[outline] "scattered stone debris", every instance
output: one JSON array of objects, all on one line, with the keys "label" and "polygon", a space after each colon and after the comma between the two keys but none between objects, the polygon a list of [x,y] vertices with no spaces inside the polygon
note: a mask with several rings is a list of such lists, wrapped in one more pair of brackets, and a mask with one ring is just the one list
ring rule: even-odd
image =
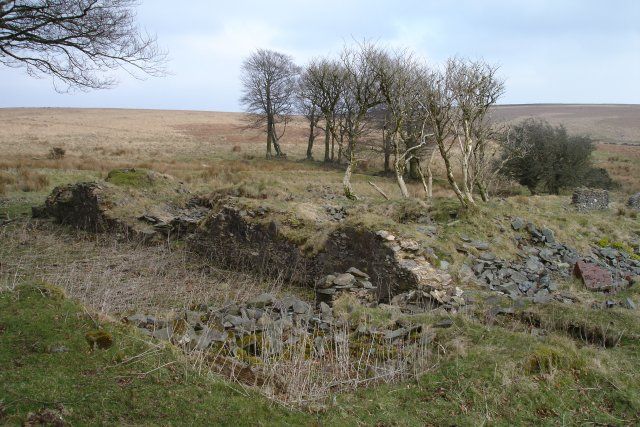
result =
[{"label": "scattered stone debris", "polygon": [[629,197],[627,204],[630,208],[637,210],[640,210],[640,192],[639,192]]},{"label": "scattered stone debris", "polygon": [[318,280],[315,287],[316,299],[317,304],[324,303],[332,307],[334,301],[344,293],[354,294],[362,303],[369,305],[377,301],[377,288],[369,280],[371,276],[351,266],[346,273],[338,274],[330,274]]},{"label": "scattered stone debris", "polygon": [[[571,303],[572,299],[563,294],[558,293],[558,287],[553,277],[570,277],[572,272],[582,279],[588,289],[595,291],[611,291],[630,285],[633,276],[640,275],[640,262],[632,259],[627,253],[611,248],[594,248],[592,256],[583,257],[576,251],[568,246],[557,242],[554,231],[546,227],[539,229],[532,223],[527,223],[520,218],[513,218],[511,222],[512,228],[517,231],[525,229],[528,234],[528,239],[517,236],[519,250],[517,254],[521,261],[511,261],[499,259],[485,248],[477,257],[470,254],[471,269],[476,278],[491,289],[508,295],[515,300],[523,298],[528,299],[535,303],[543,304],[555,300]],[[460,248],[466,253],[472,254],[468,246]]]},{"label": "scattered stone debris", "polygon": [[208,202],[194,196],[185,206],[177,206],[168,204],[164,204],[161,209],[156,209],[142,215],[138,219],[153,225],[154,229],[165,236],[170,235],[182,235],[194,232],[198,225],[206,216],[211,210]]},{"label": "scattered stone debris", "polygon": [[347,212],[345,208],[346,207],[340,206],[338,207],[329,205],[325,205],[324,208],[327,213],[332,221],[341,221],[347,218]]},{"label": "scattered stone debris", "polygon": [[585,211],[600,210],[604,210],[608,209],[609,201],[609,194],[607,190],[601,189],[579,188],[574,191],[572,198],[572,203],[578,211],[587,212]]},{"label": "scattered stone debris", "polygon": [[[130,324],[146,335],[160,340],[169,341],[189,352],[204,352],[208,360],[212,361],[221,373],[232,373],[237,378],[240,371],[246,383],[255,384],[268,380],[261,375],[260,368],[264,359],[286,354],[289,348],[298,344],[309,345],[309,357],[321,357],[337,345],[363,345],[361,351],[374,352],[368,356],[379,357],[395,354],[381,346],[406,340],[428,344],[433,337],[427,330],[423,335],[423,320],[413,323],[410,316],[400,319],[389,327],[383,328],[367,323],[351,323],[339,312],[324,301],[318,301],[315,308],[311,304],[292,296],[277,297],[269,292],[254,297],[244,304],[232,303],[221,308],[209,307],[205,305],[194,306],[165,319],[143,314],[135,314],[123,318],[123,322]],[[365,303],[387,310],[416,314],[444,305],[460,307],[465,303],[462,290],[456,287],[451,294],[435,292],[414,291],[396,296],[391,304],[376,304],[367,274],[355,268],[350,268],[347,272],[337,275],[330,275],[319,281],[318,291],[340,287],[336,292],[348,292],[360,298],[364,297]],[[453,323],[447,319],[432,324],[432,327],[449,328]],[[286,384],[279,383],[278,387],[286,389]]]}]

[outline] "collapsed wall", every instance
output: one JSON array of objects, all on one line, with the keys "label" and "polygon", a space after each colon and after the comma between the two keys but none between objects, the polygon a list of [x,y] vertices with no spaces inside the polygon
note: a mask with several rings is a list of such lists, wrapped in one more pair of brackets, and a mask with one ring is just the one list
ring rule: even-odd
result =
[{"label": "collapsed wall", "polygon": [[38,218],[50,217],[62,224],[69,225],[93,232],[116,231],[130,231],[128,226],[123,222],[111,216],[108,212],[109,205],[106,200],[104,186],[94,182],[85,182],[71,185],[56,187],[47,198],[44,205],[32,208],[32,216]]},{"label": "collapsed wall", "polygon": [[209,216],[190,239],[191,246],[199,253],[226,268],[255,272],[312,287],[318,278],[354,267],[367,273],[378,290],[378,300],[387,301],[397,293],[410,289],[443,289],[451,286],[451,279],[449,275],[433,267],[424,256],[423,249],[415,242],[397,239],[386,231],[373,231],[351,226],[344,226],[331,233],[323,247],[316,253],[307,253],[281,233],[277,221],[253,221],[253,213],[225,205],[220,211]]},{"label": "collapsed wall", "polygon": [[413,289],[420,289],[427,292],[450,290],[452,281],[448,274],[435,268],[428,260],[426,250],[414,241],[397,238],[387,231],[367,229],[363,226],[343,225],[329,234],[319,249],[312,252],[303,249],[301,244],[285,234],[277,219],[259,210],[255,212],[226,205],[216,210],[193,198],[183,206],[173,206],[165,201],[148,203],[151,199],[131,191],[121,191],[109,183],[88,182],[57,187],[46,200],[44,206],[33,208],[33,217],[52,217],[58,222],[93,232],[110,232],[123,233],[132,238],[143,238],[146,242],[164,241],[163,236],[171,235],[180,238],[186,234],[190,247],[197,253],[211,260],[220,267],[277,278],[313,288],[319,278],[354,267],[366,273],[377,290],[378,301],[388,301],[396,294]]}]

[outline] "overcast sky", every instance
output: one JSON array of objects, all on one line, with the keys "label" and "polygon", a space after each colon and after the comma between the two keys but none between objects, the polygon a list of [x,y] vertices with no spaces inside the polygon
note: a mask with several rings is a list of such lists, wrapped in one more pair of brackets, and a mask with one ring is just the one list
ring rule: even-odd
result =
[{"label": "overcast sky", "polygon": [[32,79],[21,70],[0,68],[0,107],[108,107],[239,111],[239,70],[242,59],[258,48],[268,48],[288,53],[301,65],[314,56],[336,54],[345,42],[365,39],[377,41],[383,45],[408,47],[433,63],[440,63],[451,55],[483,59],[498,64],[508,90],[500,103],[640,103],[640,0],[503,0],[449,1],[367,0],[207,1],[143,0],[137,12],[141,27],[158,36],[159,45],[169,51],[171,76],[140,81],[122,74],[118,88],[85,93],[57,94],[49,78]]}]

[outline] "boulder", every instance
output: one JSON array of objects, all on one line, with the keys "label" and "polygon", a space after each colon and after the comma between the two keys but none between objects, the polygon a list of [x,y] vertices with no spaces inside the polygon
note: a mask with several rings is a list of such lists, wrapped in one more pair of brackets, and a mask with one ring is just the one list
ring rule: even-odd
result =
[{"label": "boulder", "polygon": [[340,287],[347,287],[352,286],[355,282],[355,276],[350,273],[343,273],[339,275],[333,280],[333,284]]},{"label": "boulder", "polygon": [[588,263],[584,261],[578,261],[575,265],[574,270],[574,274],[583,281],[587,289],[594,291],[610,291],[613,287],[613,279],[610,271],[595,264]]}]

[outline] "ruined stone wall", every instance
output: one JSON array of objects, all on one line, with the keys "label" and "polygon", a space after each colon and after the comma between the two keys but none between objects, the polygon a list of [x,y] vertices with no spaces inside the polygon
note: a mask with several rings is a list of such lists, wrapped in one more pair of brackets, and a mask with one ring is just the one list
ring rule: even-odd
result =
[{"label": "ruined stone wall", "polygon": [[580,211],[603,210],[608,209],[609,201],[609,195],[608,190],[584,188],[577,188],[572,195],[572,204]]},{"label": "ruined stone wall", "polygon": [[103,187],[96,183],[88,182],[56,187],[48,197],[43,207],[33,207],[33,217],[51,217],[60,223],[74,226],[89,231],[95,232],[114,231],[125,232],[129,231],[127,226],[122,222],[109,216],[106,212],[107,205],[103,197]]},{"label": "ruined stone wall", "polygon": [[437,277],[436,270],[422,257],[416,256],[401,248],[398,242],[385,240],[374,232],[345,226],[331,234],[324,248],[318,254],[305,254],[296,243],[289,240],[279,233],[277,224],[273,222],[267,223],[254,221],[245,211],[239,211],[232,207],[226,206],[202,223],[198,232],[190,238],[191,246],[198,252],[222,267],[255,272],[312,287],[317,278],[354,267],[366,272],[377,289],[379,300],[386,301],[399,292],[420,286],[421,282],[438,283],[441,277]]}]

